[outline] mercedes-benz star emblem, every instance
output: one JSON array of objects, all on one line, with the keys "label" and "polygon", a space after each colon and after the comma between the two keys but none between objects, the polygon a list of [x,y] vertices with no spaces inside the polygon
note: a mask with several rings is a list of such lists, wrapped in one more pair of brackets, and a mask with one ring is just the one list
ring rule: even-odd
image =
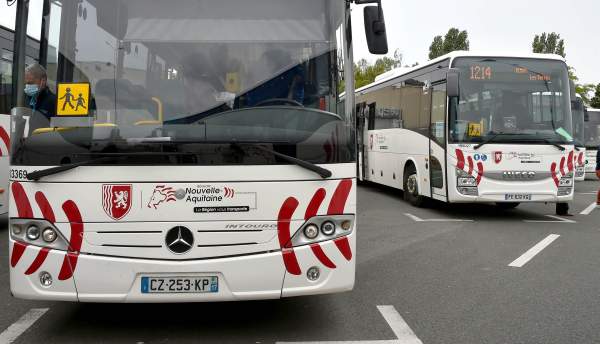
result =
[{"label": "mercedes-benz star emblem", "polygon": [[191,230],[182,226],[178,226],[171,229],[167,232],[165,240],[167,247],[172,253],[179,254],[183,254],[187,252],[192,249],[194,242],[194,236]]}]

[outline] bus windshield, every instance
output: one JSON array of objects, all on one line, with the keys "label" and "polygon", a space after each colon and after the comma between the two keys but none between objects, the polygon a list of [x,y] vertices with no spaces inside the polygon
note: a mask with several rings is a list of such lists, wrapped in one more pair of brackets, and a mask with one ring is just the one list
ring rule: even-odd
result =
[{"label": "bus windshield", "polygon": [[572,101],[572,107],[573,127],[573,131],[575,142],[578,146],[583,146],[585,141],[584,129],[585,109],[583,102],[580,98],[575,99],[577,100]]},{"label": "bus windshield", "polygon": [[592,110],[588,109],[588,117],[585,123],[585,144],[586,148],[591,149],[597,149],[600,145],[600,110]]},{"label": "bus windshield", "polygon": [[[128,159],[126,163],[227,165],[236,164],[268,164],[287,163],[257,146],[316,163],[353,162],[355,158],[351,120],[339,95],[339,86],[343,80],[345,57],[343,41],[346,37],[346,2],[323,0],[177,0],[161,1],[129,0],[52,0],[46,19],[48,26],[47,66],[49,94],[57,99],[56,113],[20,110],[24,118],[30,117],[13,149],[13,164],[45,166],[73,163],[95,155],[159,152],[185,153],[180,156],[152,155],[152,158]],[[81,84],[89,88],[89,99],[80,89]],[[83,111],[85,115],[72,115],[78,111]]]},{"label": "bus windshield", "polygon": [[454,142],[477,143],[492,139],[496,142],[538,143],[542,142],[563,143],[573,143],[571,108],[567,67],[564,62],[548,60],[511,58],[457,58],[452,66],[460,70],[460,97],[451,98],[450,109],[450,140]]}]

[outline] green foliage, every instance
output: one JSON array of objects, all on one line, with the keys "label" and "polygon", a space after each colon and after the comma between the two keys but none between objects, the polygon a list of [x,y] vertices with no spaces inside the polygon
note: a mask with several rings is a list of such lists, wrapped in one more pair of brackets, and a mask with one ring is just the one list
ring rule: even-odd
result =
[{"label": "green foliage", "polygon": [[565,44],[564,39],[560,39],[560,34],[553,32],[548,34],[544,32],[540,35],[536,35],[532,44],[533,51],[534,53],[551,54],[556,54],[566,58],[565,49]]},{"label": "green foliage", "polygon": [[438,36],[434,37],[433,41],[430,47],[429,59],[434,59],[438,57],[442,56],[448,53],[459,50],[470,50],[470,44],[468,38],[468,31],[461,31],[456,28],[451,28],[447,33],[443,39],[442,36]]},{"label": "green foliage", "polygon": [[354,65],[355,83],[355,87],[359,88],[374,82],[376,76],[396,68],[401,67],[402,63],[402,56],[397,50],[393,58],[385,57],[377,59],[374,64],[371,65],[366,59],[361,59]]},{"label": "green foliage", "polygon": [[600,84],[598,84],[595,88],[595,95],[590,101],[590,106],[594,108],[600,109]]}]

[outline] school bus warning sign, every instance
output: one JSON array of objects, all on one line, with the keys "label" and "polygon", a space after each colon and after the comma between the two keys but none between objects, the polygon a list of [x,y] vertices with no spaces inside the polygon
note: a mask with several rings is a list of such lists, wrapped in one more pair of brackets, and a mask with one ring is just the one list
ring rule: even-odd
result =
[{"label": "school bus warning sign", "polygon": [[90,84],[88,83],[62,83],[58,85],[57,100],[57,109],[56,114],[59,116],[88,116],[89,112]]}]

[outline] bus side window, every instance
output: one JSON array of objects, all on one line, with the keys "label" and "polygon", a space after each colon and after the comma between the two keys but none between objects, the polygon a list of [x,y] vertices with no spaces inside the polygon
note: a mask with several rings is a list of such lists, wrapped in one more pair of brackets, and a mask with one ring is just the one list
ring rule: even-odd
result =
[{"label": "bus side window", "polygon": [[368,130],[375,130],[376,104],[377,103],[372,103],[367,106],[369,107],[368,114]]}]

